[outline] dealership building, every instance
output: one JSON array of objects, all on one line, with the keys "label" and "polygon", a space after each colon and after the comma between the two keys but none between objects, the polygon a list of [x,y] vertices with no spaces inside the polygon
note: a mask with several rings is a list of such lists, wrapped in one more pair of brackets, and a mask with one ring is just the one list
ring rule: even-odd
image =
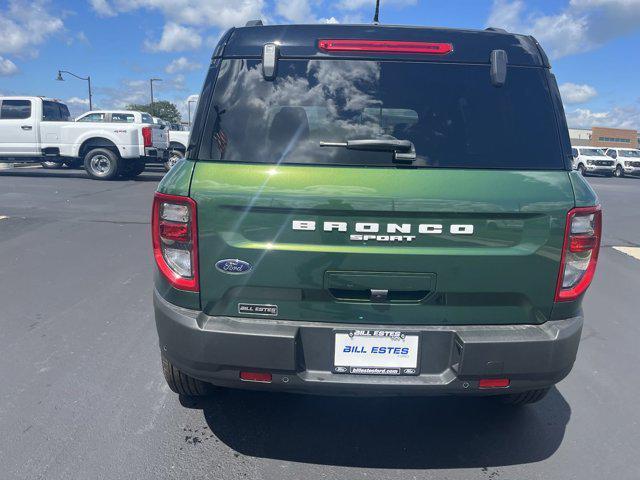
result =
[{"label": "dealership building", "polygon": [[586,146],[603,147],[636,148],[640,148],[640,138],[637,130],[609,128],[603,127],[593,127],[590,129],[580,129],[570,128],[569,131],[572,145],[578,146],[582,145]]}]

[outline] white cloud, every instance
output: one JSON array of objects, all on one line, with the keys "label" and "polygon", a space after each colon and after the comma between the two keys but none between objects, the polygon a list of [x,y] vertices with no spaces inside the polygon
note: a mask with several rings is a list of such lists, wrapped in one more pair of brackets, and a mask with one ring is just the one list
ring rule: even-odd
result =
[{"label": "white cloud", "polygon": [[110,5],[107,0],[89,0],[92,7],[99,15],[104,16],[113,16],[117,14]]},{"label": "white cloud", "polygon": [[[100,99],[99,104],[104,108],[122,108],[129,104],[149,104],[150,100],[150,84],[148,79],[124,79],[115,87],[100,87],[96,88],[96,93]],[[153,84],[154,94],[154,101],[165,100],[169,100],[168,95],[172,92],[186,91],[185,78],[183,74],[177,74],[170,78],[164,78],[160,81]],[[95,100],[94,104],[99,103]]]},{"label": "white cloud", "polygon": [[250,19],[265,18],[264,11],[266,0],[116,0],[89,0],[95,12],[102,16],[112,16],[138,10],[144,10],[160,12],[164,16],[166,23],[164,27],[161,39],[157,42],[147,40],[144,46],[153,51],[181,51],[199,48],[203,43],[202,39],[206,34],[205,29],[210,28],[226,29],[235,26],[242,26]]},{"label": "white cloud", "polygon": [[577,84],[569,82],[560,85],[559,87],[564,104],[578,104],[587,102],[597,96],[597,92],[595,88],[586,84]]},{"label": "white cloud", "polygon": [[531,34],[535,36],[553,59],[588,51],[598,47],[612,39],[640,29],[640,0],[571,0],[565,8],[557,13],[549,15],[544,15],[527,10],[524,0],[494,0],[491,12],[487,22],[488,26],[504,28],[512,32]]},{"label": "white cloud", "polygon": [[171,62],[165,67],[165,71],[170,74],[181,72],[198,70],[202,68],[201,64],[194,62],[192,62],[185,57],[180,57],[175,59]]},{"label": "white cloud", "polygon": [[0,30],[1,34],[0,53],[26,54],[37,55],[36,47],[46,41],[49,36],[61,32],[64,28],[63,22],[60,18],[53,16],[47,9],[49,3],[45,0],[28,1],[24,0],[9,0],[8,8],[0,10]]},{"label": "white cloud", "polygon": [[[370,7],[371,11],[371,17],[373,17],[375,6],[375,0],[340,0],[337,4],[337,8],[348,10],[356,10],[365,7]],[[391,5],[399,7],[413,6],[417,4],[417,0],[381,0],[380,16],[383,17],[384,8]]]},{"label": "white cloud", "polygon": [[164,27],[162,35],[159,41],[145,40],[145,46],[152,51],[161,51],[165,52],[180,51],[199,48],[202,43],[202,38],[194,29],[176,24],[172,22],[168,22]]},{"label": "white cloud", "polygon": [[199,95],[192,94],[187,97],[183,99],[178,99],[174,100],[174,104],[175,103],[181,115],[182,120],[186,122],[189,120],[189,110],[190,108],[191,120],[193,121],[197,107],[197,103],[199,99]]},{"label": "white cloud", "polygon": [[264,17],[263,12],[266,0],[127,0],[91,0],[92,7],[100,14],[113,15],[141,9],[154,10],[161,12],[169,22],[185,25],[208,27],[228,28],[232,26],[241,26],[249,20]]},{"label": "white cloud", "polygon": [[312,12],[312,7],[309,0],[280,0],[276,2],[276,13],[292,23],[317,23],[317,20],[315,16]]},{"label": "white cloud", "polygon": [[64,102],[68,105],[79,106],[88,106],[89,104],[89,100],[84,98],[76,97],[72,97],[68,99]]},{"label": "white cloud", "polygon": [[568,125],[574,128],[590,128],[594,126],[598,126],[628,129],[640,129],[640,107],[632,105],[623,107],[615,107],[609,110],[603,111],[594,111],[590,109],[579,108],[573,111],[566,113]]},{"label": "white cloud", "polygon": [[75,97],[71,97],[64,102],[69,108],[72,117],[74,118],[89,110],[89,100],[85,98]]},{"label": "white cloud", "polygon": [[0,76],[8,76],[16,74],[18,71],[18,67],[10,59],[0,56]]},{"label": "white cloud", "polygon": [[[120,82],[117,87],[96,87],[96,93],[100,98],[100,106],[107,109],[116,108],[124,108],[126,105],[134,103],[141,104],[148,104],[150,100],[150,88],[148,80],[135,80],[127,79]],[[154,94],[159,85],[160,84],[154,84]],[[94,104],[99,103],[94,100]]]}]

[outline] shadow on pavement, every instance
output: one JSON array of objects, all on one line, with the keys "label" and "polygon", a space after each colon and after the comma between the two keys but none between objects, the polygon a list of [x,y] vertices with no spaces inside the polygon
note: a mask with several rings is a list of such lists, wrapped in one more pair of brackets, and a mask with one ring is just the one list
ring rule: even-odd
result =
[{"label": "shadow on pavement", "polygon": [[545,399],[537,404],[518,408],[504,406],[490,399],[446,397],[420,398],[376,398],[324,397],[222,390],[209,398],[197,400],[180,398],[185,407],[203,410],[208,427],[222,442],[243,455],[296,462],[353,467],[423,469],[490,467],[538,462],[551,456],[561,445],[571,413],[571,408],[555,387]]},{"label": "shadow on pavement", "polygon": [[[13,168],[15,169],[0,170],[0,177],[13,177],[36,178],[78,178],[88,180],[90,179],[84,170],[62,168],[62,169],[21,168],[20,168]],[[123,178],[119,177],[114,180],[116,182],[128,181],[141,182],[159,182],[164,176],[164,170],[158,169],[147,169],[144,173],[137,177],[133,178]]]}]

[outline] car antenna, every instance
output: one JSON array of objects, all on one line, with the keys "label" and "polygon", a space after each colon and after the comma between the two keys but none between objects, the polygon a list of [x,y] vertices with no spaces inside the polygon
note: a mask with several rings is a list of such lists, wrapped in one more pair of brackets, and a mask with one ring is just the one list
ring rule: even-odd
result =
[{"label": "car antenna", "polygon": [[379,24],[379,14],[380,0],[376,0],[376,4],[375,9],[373,21],[374,24]]}]

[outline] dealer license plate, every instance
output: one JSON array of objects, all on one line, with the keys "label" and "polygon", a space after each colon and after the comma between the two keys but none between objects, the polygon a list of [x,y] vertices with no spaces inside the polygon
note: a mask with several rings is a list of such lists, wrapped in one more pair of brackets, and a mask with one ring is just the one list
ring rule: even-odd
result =
[{"label": "dealer license plate", "polygon": [[339,331],[335,333],[333,373],[367,375],[417,375],[419,371],[419,336],[399,331],[377,330],[353,330],[349,331]]}]

